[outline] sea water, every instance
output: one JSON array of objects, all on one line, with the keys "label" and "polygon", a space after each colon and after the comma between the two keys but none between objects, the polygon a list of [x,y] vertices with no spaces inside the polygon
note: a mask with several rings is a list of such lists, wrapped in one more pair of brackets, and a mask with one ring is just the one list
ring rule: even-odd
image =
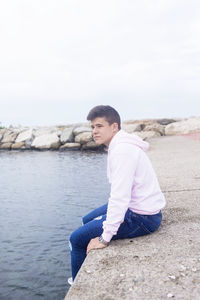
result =
[{"label": "sea water", "polygon": [[109,194],[109,187],[106,176],[106,153],[69,151],[65,152],[47,151],[43,152],[35,151],[0,151],[0,256],[0,300],[35,300],[46,299],[50,300],[63,299],[69,287],[66,279],[71,276],[70,255],[68,244],[68,239],[71,232],[81,225],[81,217],[93,209],[107,202]]}]

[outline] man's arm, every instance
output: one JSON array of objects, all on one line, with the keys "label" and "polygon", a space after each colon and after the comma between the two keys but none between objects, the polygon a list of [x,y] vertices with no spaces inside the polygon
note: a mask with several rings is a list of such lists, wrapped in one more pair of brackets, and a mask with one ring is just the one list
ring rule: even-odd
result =
[{"label": "man's arm", "polygon": [[[128,149],[129,151],[124,152],[123,147],[116,153],[115,153],[111,159],[112,163],[111,190],[110,196],[108,204],[107,217],[103,224],[103,228],[104,230],[102,236],[105,241],[108,242],[111,240],[113,235],[116,234],[120,225],[124,221],[124,217],[131,199],[131,194],[134,177],[138,159],[138,151],[136,151],[134,155],[132,146]],[[92,239],[88,245],[87,253],[93,249],[98,249],[106,247],[106,245],[102,246],[99,242],[98,237],[94,238],[96,239]]]},{"label": "man's arm", "polygon": [[108,242],[111,240],[113,235],[117,234],[120,224],[124,221],[124,217],[129,205],[131,200],[131,196],[134,180],[136,170],[139,156],[139,150],[131,145],[125,147],[121,143],[114,151],[110,157],[111,163],[111,190],[110,197],[108,203],[107,216],[106,221],[103,222],[103,228],[104,230],[102,235],[104,240]]}]

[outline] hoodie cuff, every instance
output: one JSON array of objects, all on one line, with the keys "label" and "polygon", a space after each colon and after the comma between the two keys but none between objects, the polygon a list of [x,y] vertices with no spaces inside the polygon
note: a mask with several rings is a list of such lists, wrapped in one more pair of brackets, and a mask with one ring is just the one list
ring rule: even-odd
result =
[{"label": "hoodie cuff", "polygon": [[113,235],[111,233],[107,233],[103,232],[102,234],[102,238],[107,242],[109,243],[112,238]]}]

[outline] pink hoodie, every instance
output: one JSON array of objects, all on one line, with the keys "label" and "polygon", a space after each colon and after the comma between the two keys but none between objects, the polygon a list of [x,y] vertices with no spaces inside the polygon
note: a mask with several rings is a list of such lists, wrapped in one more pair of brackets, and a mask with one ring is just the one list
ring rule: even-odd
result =
[{"label": "pink hoodie", "polygon": [[157,178],[150,161],[145,152],[150,145],[134,134],[129,134],[122,130],[120,130],[112,139],[109,146],[108,151],[107,173],[109,181],[111,184],[111,191],[108,203],[107,217],[103,224],[103,239],[108,242],[111,240],[112,236],[117,234],[118,229],[120,225],[124,220],[125,214],[128,209],[139,214],[150,215],[158,213],[165,205],[165,198],[161,191]]}]

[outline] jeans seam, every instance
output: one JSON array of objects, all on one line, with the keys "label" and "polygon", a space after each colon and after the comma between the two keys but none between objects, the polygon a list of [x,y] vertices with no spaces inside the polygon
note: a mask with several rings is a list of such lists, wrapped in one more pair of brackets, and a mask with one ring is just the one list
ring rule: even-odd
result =
[{"label": "jeans seam", "polygon": [[152,233],[154,231],[149,230],[145,225],[144,223],[141,223],[141,227],[148,233]]}]

